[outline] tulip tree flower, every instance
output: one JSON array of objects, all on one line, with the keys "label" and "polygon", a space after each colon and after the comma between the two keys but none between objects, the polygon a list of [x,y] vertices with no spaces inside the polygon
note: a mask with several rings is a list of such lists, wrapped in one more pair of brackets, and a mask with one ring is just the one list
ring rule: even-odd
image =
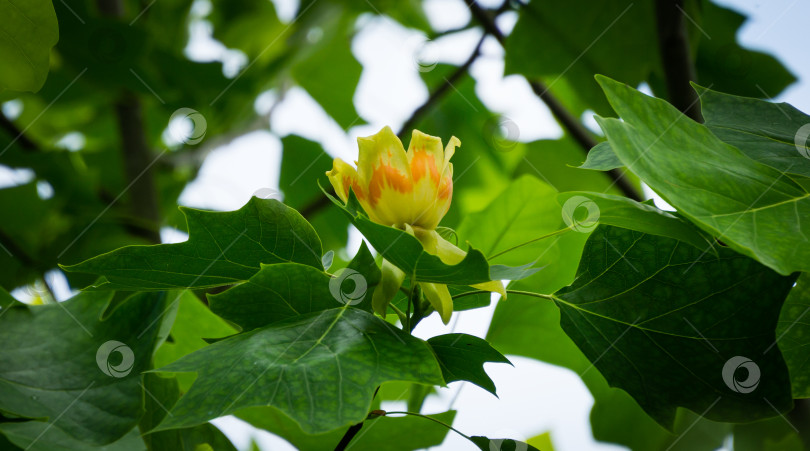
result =
[{"label": "tulip tree flower", "polygon": [[[358,138],[359,156],[356,169],[340,159],[334,159],[332,170],[326,173],[337,194],[343,202],[347,202],[351,190],[370,219],[376,223],[401,229],[418,239],[426,252],[438,256],[444,264],[454,265],[463,260],[467,253],[439,235],[435,229],[450,207],[453,189],[453,166],[450,160],[460,143],[459,138],[451,137],[446,147],[442,147],[442,139],[414,130],[407,153],[398,137],[386,126],[377,134],[367,137]],[[388,306],[403,282],[406,273],[385,259],[382,265],[382,280],[373,293],[372,302],[375,311],[384,316]],[[422,292],[433,307],[440,315],[444,323],[448,324],[453,308],[453,302],[446,284],[418,282]],[[503,285],[499,280],[473,285],[479,289],[506,294]]]}]

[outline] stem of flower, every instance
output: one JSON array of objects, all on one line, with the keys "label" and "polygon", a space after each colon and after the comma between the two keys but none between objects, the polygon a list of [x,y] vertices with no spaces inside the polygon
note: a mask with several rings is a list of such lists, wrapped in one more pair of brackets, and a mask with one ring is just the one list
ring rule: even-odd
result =
[{"label": "stem of flower", "polygon": [[397,307],[392,303],[388,305],[395,311],[395,312],[399,318],[401,323],[404,327],[407,321],[407,317],[405,313],[406,312],[403,312]]},{"label": "stem of flower", "polygon": [[423,311],[421,303],[419,297],[419,291],[417,286],[414,290],[414,295],[412,301],[414,308],[414,312],[410,322],[410,331],[411,333],[416,326],[423,317]]}]

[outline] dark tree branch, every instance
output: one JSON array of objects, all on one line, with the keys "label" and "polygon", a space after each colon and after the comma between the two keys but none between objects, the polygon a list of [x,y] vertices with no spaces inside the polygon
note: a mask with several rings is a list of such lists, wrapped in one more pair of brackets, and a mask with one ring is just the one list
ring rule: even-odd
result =
[{"label": "dark tree branch", "polygon": [[486,37],[486,32],[480,39],[470,57],[447,78],[444,79],[445,82],[436,87],[425,102],[413,112],[411,116],[405,122],[398,133],[401,140],[404,134],[415,127],[425,114],[443,98],[447,93],[464,75],[468,73],[469,69],[479,56],[482,45]]},{"label": "dark tree branch", "polygon": [[119,0],[97,0],[97,5],[98,9],[102,16],[120,18],[124,15],[124,10],[123,1]]},{"label": "dark tree branch", "polygon": [[[140,100],[134,93],[124,90],[114,104],[115,111],[121,138],[125,176],[129,189],[130,208],[133,215],[137,218],[143,218],[148,225],[141,235],[155,243],[160,243],[159,231],[160,215],[152,169],[152,157],[150,148],[147,141],[147,135],[144,123],[143,112]],[[96,0],[99,11],[103,16],[119,19],[124,15],[123,0]]]},{"label": "dark tree branch", "polygon": [[321,210],[328,206],[331,202],[325,195],[319,194],[319,196],[314,200],[300,209],[300,214],[305,218],[309,220],[316,214]]},{"label": "dark tree branch", "polygon": [[130,208],[134,217],[146,219],[146,227],[143,231],[144,237],[155,243],[160,243],[158,225],[161,221],[153,175],[151,170],[152,156],[147,142],[140,100],[129,92],[124,92],[115,105],[116,116],[121,136],[121,141],[126,179],[131,185],[129,189]]},{"label": "dark tree branch", "polygon": [[335,448],[335,451],[345,451],[348,445],[361,429],[363,426],[363,422],[360,422],[351,426],[347,431],[338,444]]},{"label": "dark tree branch", "polygon": [[[338,444],[335,448],[335,451],[345,451],[351,441],[357,434],[363,426],[365,420],[351,426],[345,433]],[[380,411],[384,416],[385,412],[384,411],[374,410],[367,416],[366,420],[373,417],[373,415],[378,415]],[[381,386],[377,386],[373,394],[373,400],[377,395]]]},{"label": "dark tree branch", "polygon": [[703,122],[697,95],[689,83],[696,80],[696,74],[691,55],[689,41],[684,19],[683,0],[656,0],[656,14],[659,49],[665,76],[665,80],[669,101],[682,112],[697,122]]},{"label": "dark tree branch", "polygon": [[12,141],[16,141],[24,150],[29,151],[37,150],[37,145],[31,140],[10,120],[4,115],[0,113],[0,127],[8,132]]},{"label": "dark tree branch", "polygon": [[473,18],[483,27],[487,34],[494,36],[502,46],[505,41],[505,37],[495,23],[495,15],[489,12],[478,5],[475,0],[469,0],[467,3]]},{"label": "dark tree branch", "polygon": [[[572,137],[587,153],[598,143],[590,133],[564,106],[556,97],[552,95],[544,84],[537,80],[528,80],[534,93],[540,98],[563,127]],[[498,27],[494,20],[494,16],[482,8],[475,1],[471,0],[468,5],[472,15],[482,26],[487,33],[495,37],[503,47],[505,41],[505,37]],[[620,170],[613,169],[605,173],[614,181],[614,183],[627,197],[641,202],[642,197],[635,187],[630,183]]]}]

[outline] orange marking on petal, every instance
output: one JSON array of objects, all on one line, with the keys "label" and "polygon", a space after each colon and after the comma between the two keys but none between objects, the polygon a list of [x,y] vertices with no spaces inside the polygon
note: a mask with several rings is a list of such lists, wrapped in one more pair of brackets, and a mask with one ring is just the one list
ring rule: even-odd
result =
[{"label": "orange marking on petal", "polygon": [[348,198],[349,196],[350,187],[352,180],[350,176],[345,175],[342,180],[342,184],[344,188],[345,193],[345,197]]},{"label": "orange marking on petal", "polygon": [[355,194],[359,200],[364,200],[366,196],[358,182],[358,181],[354,180],[352,184],[352,188],[355,193]]},{"label": "orange marking on petal", "polygon": [[412,191],[413,187],[410,179],[396,168],[385,164],[381,164],[373,169],[372,177],[369,183],[369,201],[372,206],[377,203],[384,187],[388,187],[395,190],[403,193]]},{"label": "orange marking on petal", "polygon": [[349,192],[350,188],[354,191],[356,197],[360,200],[365,199],[365,195],[357,179],[347,175],[343,177],[343,184],[345,192],[346,198],[350,197],[349,196]]},{"label": "orange marking on petal", "polygon": [[440,176],[433,156],[423,150],[416,150],[413,154],[410,165],[412,175],[415,182],[420,180],[429,170],[431,179],[434,183],[434,185],[438,185]]},{"label": "orange marking on petal", "polygon": [[438,196],[443,199],[448,199],[452,197],[453,189],[453,183],[451,177],[444,177],[439,187]]}]

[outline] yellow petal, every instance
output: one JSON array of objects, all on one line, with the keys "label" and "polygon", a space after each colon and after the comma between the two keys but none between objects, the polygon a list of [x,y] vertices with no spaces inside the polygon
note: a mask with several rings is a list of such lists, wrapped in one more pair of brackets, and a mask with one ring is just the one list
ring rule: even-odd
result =
[{"label": "yellow petal", "polygon": [[403,145],[399,139],[387,125],[380,132],[371,136],[358,138],[359,153],[358,166],[359,178],[364,186],[369,186],[373,204],[379,196],[379,192],[387,183],[391,188],[401,191],[410,191],[411,181],[408,160]]},{"label": "yellow petal", "polygon": [[[449,209],[452,198],[452,165],[448,165],[448,160],[442,147],[441,139],[414,129],[407,154],[409,161],[414,186],[413,191],[411,215],[413,219],[412,224],[429,229],[435,229]],[[448,146],[449,151],[454,152],[455,144]]]},{"label": "yellow petal", "polygon": [[361,185],[366,188],[367,199],[360,202],[373,221],[386,225],[400,225],[410,220],[410,210],[409,205],[412,198],[413,185],[407,156],[400,140],[387,125],[377,134],[367,137],[358,138],[359,151],[358,168],[358,174]]},{"label": "yellow petal", "polygon": [[459,263],[466,257],[467,253],[439,235],[434,231],[437,243],[436,246],[437,250],[436,254],[445,264],[454,265]]},{"label": "yellow petal", "polygon": [[438,182],[444,167],[444,152],[442,148],[442,143],[440,138],[426,134],[418,130],[413,130],[411,139],[407,153],[407,155],[414,181],[417,181],[426,176],[434,180],[434,184],[438,187]]},{"label": "yellow petal", "polygon": [[327,175],[336,193],[343,202],[347,202],[350,186],[358,198],[364,198],[365,194],[360,185],[357,171],[350,165],[337,157],[333,162],[333,166],[332,170],[326,172]]},{"label": "yellow petal", "polygon": [[414,236],[422,243],[424,250],[430,254],[438,256],[443,263],[450,265],[454,265],[460,263],[465,257],[467,253],[440,236],[435,230],[431,230],[420,228],[414,228]]},{"label": "yellow petal", "polygon": [[435,310],[439,313],[444,324],[448,324],[453,310],[453,300],[446,285],[433,283],[421,282],[419,284],[426,297]]},{"label": "yellow petal", "polygon": [[447,169],[449,165],[450,172],[450,176],[452,177],[452,164],[450,164],[450,160],[454,154],[456,148],[462,146],[460,141],[456,136],[452,136],[448,142],[447,146],[445,148],[444,153],[443,170],[443,174]]},{"label": "yellow petal", "polygon": [[405,277],[405,273],[385,259],[383,259],[382,266],[382,277],[380,282],[375,289],[372,298],[372,306],[375,312],[385,317],[389,303],[394,298],[402,283]]}]

